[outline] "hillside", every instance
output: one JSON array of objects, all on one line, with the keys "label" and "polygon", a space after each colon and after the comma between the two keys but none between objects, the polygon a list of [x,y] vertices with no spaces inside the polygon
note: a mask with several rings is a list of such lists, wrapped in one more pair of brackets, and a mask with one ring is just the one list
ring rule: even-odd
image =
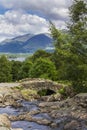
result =
[{"label": "hillside", "polygon": [[42,33],[44,34],[40,34],[34,35],[32,34],[28,34],[21,36],[16,37],[8,40],[8,39],[0,43],[0,52],[7,53],[34,53],[36,50],[40,49],[49,50],[47,51],[52,50],[53,46],[52,43],[52,39],[49,34]]}]

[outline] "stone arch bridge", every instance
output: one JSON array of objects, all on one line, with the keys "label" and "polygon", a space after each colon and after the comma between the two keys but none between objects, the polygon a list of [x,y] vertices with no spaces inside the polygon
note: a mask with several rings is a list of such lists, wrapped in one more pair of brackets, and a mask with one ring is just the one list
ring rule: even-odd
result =
[{"label": "stone arch bridge", "polygon": [[43,89],[47,89],[51,90],[55,92],[58,91],[61,87],[62,89],[62,85],[60,85],[57,83],[50,80],[40,79],[34,78],[32,79],[26,79],[22,80],[22,81],[21,85],[25,88],[33,89],[34,90],[39,91]]}]

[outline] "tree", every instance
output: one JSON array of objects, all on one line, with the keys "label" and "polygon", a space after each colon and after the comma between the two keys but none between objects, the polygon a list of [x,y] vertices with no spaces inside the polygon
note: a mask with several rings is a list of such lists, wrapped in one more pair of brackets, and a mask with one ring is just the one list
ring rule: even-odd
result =
[{"label": "tree", "polygon": [[56,78],[57,74],[56,69],[54,63],[48,59],[42,58],[40,58],[36,60],[33,65],[30,72],[30,76],[33,78],[43,78],[47,79],[56,80],[57,76]]},{"label": "tree", "polygon": [[44,50],[38,49],[40,50],[38,50],[30,57],[27,59],[33,62],[35,62],[35,60],[37,60],[39,58],[46,58],[51,57],[52,54],[48,52],[47,52]]},{"label": "tree", "polygon": [[12,63],[12,72],[11,70],[12,76],[12,80],[15,81],[19,80],[20,75],[19,77],[19,75],[20,69],[22,65],[22,62],[18,61],[11,61]]},{"label": "tree", "polygon": [[[68,27],[69,27],[69,29],[71,37],[71,52],[74,58],[73,60],[73,64],[71,64],[72,66],[68,74],[68,78],[71,74],[72,76],[71,78],[73,87],[77,90],[76,91],[80,92],[87,91],[87,82],[86,84],[87,78],[87,1],[79,0],[74,0],[72,6],[70,8],[70,22],[71,22]],[[76,60],[79,61],[77,64]]]},{"label": "tree", "polygon": [[19,78],[21,79],[30,77],[30,70],[32,66],[32,62],[28,60],[25,60],[22,64],[21,69],[20,67]]},{"label": "tree", "polygon": [[11,65],[10,61],[8,61],[6,57],[4,55],[0,57],[0,82],[8,82],[12,81],[11,69]]},{"label": "tree", "polygon": [[51,33],[53,37],[54,41],[55,49],[52,60],[54,61],[58,72],[58,79],[66,79],[72,82],[72,85],[75,91],[78,92],[83,92],[87,91],[87,2],[82,0],[74,0],[74,1],[71,7],[70,8],[70,22],[68,25],[68,33],[66,34],[62,33],[58,30],[57,30],[53,24],[51,24]]},{"label": "tree", "polygon": [[67,45],[68,39],[69,41],[68,33],[63,33],[63,31],[58,30],[52,22],[50,22],[50,27],[51,35],[53,38],[53,42],[56,50],[56,48],[59,49],[57,48],[62,49],[63,48],[66,43]]},{"label": "tree", "polygon": [[72,40],[71,44],[72,42],[72,47],[71,49],[73,53],[77,53],[80,57],[85,58],[83,57],[87,58],[87,47],[86,49],[87,45],[87,1],[79,0],[74,0],[72,6],[70,8],[70,22],[68,27],[71,35]]},{"label": "tree", "polygon": [[[52,60],[55,64],[56,68],[58,72],[58,74],[57,78],[60,80],[62,80],[66,79],[66,75],[65,66],[68,64],[65,62],[70,58],[68,58],[70,54],[70,48],[69,50],[70,46],[70,38],[68,34],[69,33],[64,33],[57,29],[56,30],[55,24],[54,26],[51,22],[50,27],[51,35],[52,35],[54,42],[55,49],[53,53],[51,60],[52,58]],[[67,57],[67,60],[66,59]]]}]

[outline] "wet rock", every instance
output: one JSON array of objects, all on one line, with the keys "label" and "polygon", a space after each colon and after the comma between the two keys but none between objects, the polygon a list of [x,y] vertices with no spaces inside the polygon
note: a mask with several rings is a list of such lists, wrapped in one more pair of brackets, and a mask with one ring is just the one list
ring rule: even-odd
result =
[{"label": "wet rock", "polygon": [[72,120],[72,121],[67,123],[64,127],[64,130],[83,130],[81,127],[81,125],[78,121],[74,120]]},{"label": "wet rock", "polygon": [[79,103],[79,107],[80,106],[83,108],[87,108],[87,104],[83,103]]},{"label": "wet rock", "polygon": [[48,96],[47,101],[48,102],[56,101],[55,100],[55,99],[54,95],[50,95],[52,96]]},{"label": "wet rock", "polygon": [[0,127],[0,130],[11,130],[9,128],[5,127],[1,126],[3,127]]},{"label": "wet rock", "polygon": [[[4,127],[10,128],[11,126],[11,124],[8,118],[8,115],[7,114],[3,114],[1,115],[0,113],[0,125],[2,126],[6,126]],[[2,124],[4,125],[1,125]]]},{"label": "wet rock", "polygon": [[87,105],[87,93],[79,93],[81,94],[77,94],[74,98],[75,102],[79,103],[77,104],[82,104],[83,103]]},{"label": "wet rock", "polygon": [[51,123],[51,121],[46,119],[44,119],[32,118],[32,122],[33,121],[41,125],[50,125]]},{"label": "wet rock", "polygon": [[10,103],[11,106],[15,108],[19,108],[22,107],[22,104],[17,102],[14,100]]},{"label": "wet rock", "polygon": [[53,122],[53,124],[52,122],[50,126],[53,128],[56,128],[57,127],[57,123]]},{"label": "wet rock", "polygon": [[10,129],[13,130],[24,130],[20,128],[13,128],[15,129]]},{"label": "wet rock", "polygon": [[20,128],[13,129],[12,127],[11,129],[11,123],[9,119],[7,114],[3,114],[1,115],[0,113],[0,130],[24,130]]},{"label": "wet rock", "polygon": [[28,113],[31,115],[35,115],[40,113],[40,111],[38,110],[33,110]]},{"label": "wet rock", "polygon": [[10,122],[11,121],[17,121],[18,120],[17,116],[11,115],[9,117]]},{"label": "wet rock", "polygon": [[39,103],[39,105],[38,106],[43,108],[46,107],[56,106],[60,103],[58,101],[56,102],[45,102]]}]

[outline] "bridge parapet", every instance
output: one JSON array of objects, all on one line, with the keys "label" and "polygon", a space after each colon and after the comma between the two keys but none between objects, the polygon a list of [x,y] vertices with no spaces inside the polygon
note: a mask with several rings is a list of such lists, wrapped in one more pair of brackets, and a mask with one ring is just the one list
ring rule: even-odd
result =
[{"label": "bridge parapet", "polygon": [[22,86],[25,88],[33,89],[37,91],[44,89],[49,89],[55,91],[55,92],[61,88],[62,88],[62,85],[59,84],[50,80],[40,79],[35,78],[33,79],[28,79],[22,82]]}]

